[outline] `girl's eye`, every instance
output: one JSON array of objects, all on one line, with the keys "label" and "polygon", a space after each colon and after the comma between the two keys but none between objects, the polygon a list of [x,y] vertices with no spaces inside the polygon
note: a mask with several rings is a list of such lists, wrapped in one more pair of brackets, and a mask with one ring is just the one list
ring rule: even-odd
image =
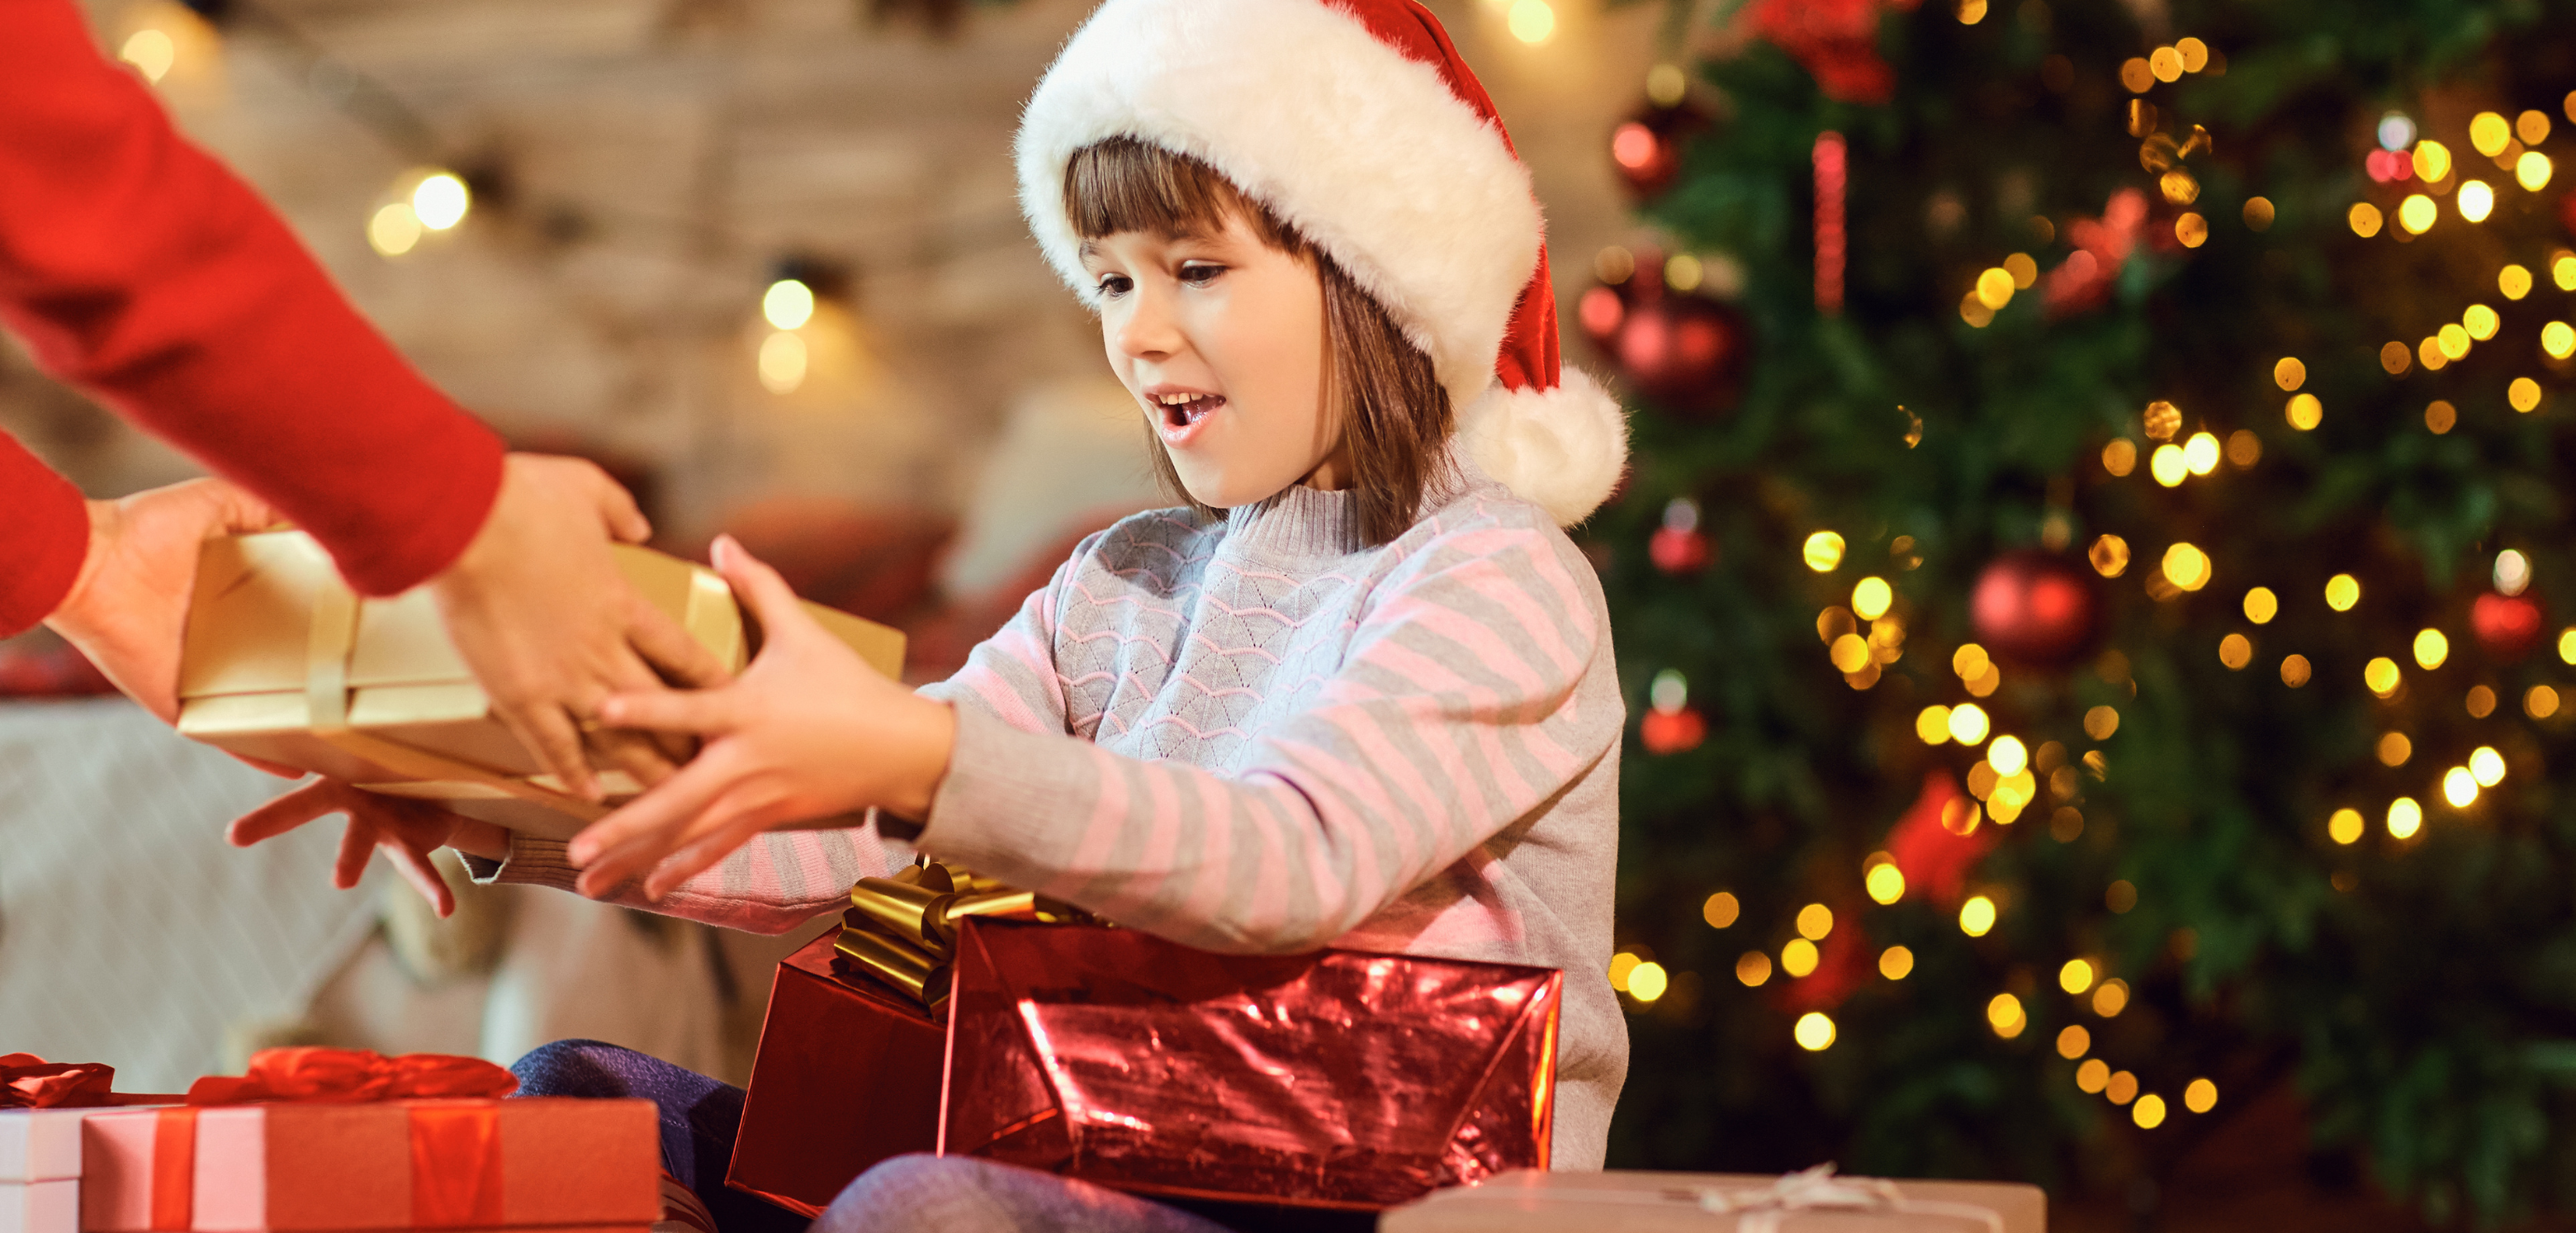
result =
[{"label": "girl's eye", "polygon": [[1101,277],[1097,284],[1097,291],[1106,296],[1115,297],[1125,294],[1132,286],[1132,281],[1127,276],[1118,274],[1108,274]]},{"label": "girl's eye", "polygon": [[1194,262],[1186,264],[1179,271],[1179,280],[1191,286],[1203,287],[1210,283],[1223,272],[1225,267],[1211,263]]}]

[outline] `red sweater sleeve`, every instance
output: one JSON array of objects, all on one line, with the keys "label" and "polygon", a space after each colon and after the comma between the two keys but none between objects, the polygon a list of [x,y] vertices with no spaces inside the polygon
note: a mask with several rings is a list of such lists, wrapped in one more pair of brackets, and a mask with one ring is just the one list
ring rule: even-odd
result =
[{"label": "red sweater sleeve", "polygon": [[87,511],[80,492],[9,437],[0,434],[0,637],[12,636],[35,625],[57,607],[74,582],[84,558],[88,535]]},{"label": "red sweater sleeve", "polygon": [[[269,501],[327,545],[354,588],[371,595],[399,592],[442,570],[473,539],[499,490],[502,447],[493,433],[432,388],[354,310],[285,226],[245,184],[178,135],[144,84],[99,54],[72,0],[0,0],[0,267],[0,319],[27,340],[41,365]],[[46,532],[19,514],[21,486],[0,477],[0,572],[14,571],[44,551],[33,538]]]}]

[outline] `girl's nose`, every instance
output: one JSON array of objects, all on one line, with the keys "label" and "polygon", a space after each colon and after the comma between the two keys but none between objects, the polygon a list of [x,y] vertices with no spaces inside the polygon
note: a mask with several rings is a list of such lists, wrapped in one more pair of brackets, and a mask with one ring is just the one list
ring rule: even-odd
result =
[{"label": "girl's nose", "polygon": [[1154,290],[1139,285],[1133,295],[1129,312],[1116,326],[1114,341],[1120,353],[1131,358],[1152,359],[1167,356],[1179,348],[1179,334],[1170,313],[1167,298]]}]

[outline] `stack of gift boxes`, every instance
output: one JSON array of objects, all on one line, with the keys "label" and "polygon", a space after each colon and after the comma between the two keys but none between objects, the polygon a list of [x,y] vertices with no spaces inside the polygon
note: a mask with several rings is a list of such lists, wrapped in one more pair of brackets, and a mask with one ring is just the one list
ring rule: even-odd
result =
[{"label": "stack of gift boxes", "polygon": [[81,1116],[78,1110],[0,1108],[0,1233],[73,1233],[78,1229],[82,1164]]}]

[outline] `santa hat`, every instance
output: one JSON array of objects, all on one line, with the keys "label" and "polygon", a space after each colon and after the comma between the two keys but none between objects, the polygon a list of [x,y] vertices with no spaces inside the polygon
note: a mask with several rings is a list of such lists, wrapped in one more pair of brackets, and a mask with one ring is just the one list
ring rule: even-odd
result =
[{"label": "santa hat", "polygon": [[1516,493],[1570,526],[1586,517],[1610,495],[1625,468],[1626,424],[1618,404],[1582,372],[1561,365],[1539,209],[1529,179],[1485,92],[1435,18],[1412,0],[1107,0],[1072,38],[1029,102],[1016,145],[1022,207],[1048,260],[1086,302],[1098,302],[1062,199],[1066,169],[1075,151],[1115,136],[1137,139],[1205,162],[1320,248],[1381,304],[1425,354],[1459,412],[1459,431],[1471,459]]}]

